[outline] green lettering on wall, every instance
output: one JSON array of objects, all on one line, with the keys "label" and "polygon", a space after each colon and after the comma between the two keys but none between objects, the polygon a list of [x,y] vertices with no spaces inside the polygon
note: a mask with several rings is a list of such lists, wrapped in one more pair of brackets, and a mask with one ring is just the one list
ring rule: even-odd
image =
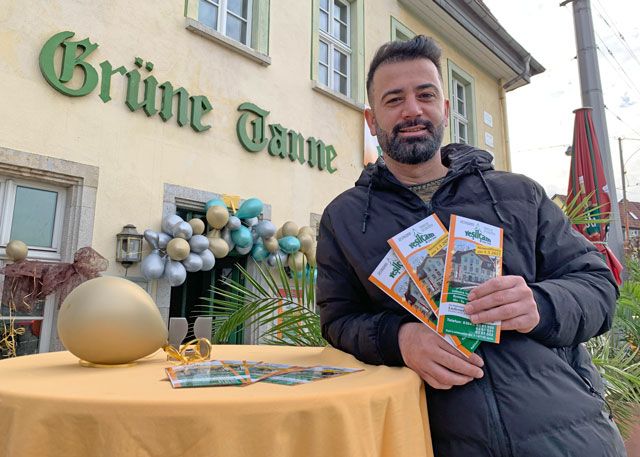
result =
[{"label": "green lettering on wall", "polygon": [[289,138],[288,147],[289,157],[291,161],[298,160],[300,164],[305,164],[304,151],[305,140],[302,135],[290,129],[288,133]]},{"label": "green lettering on wall", "polygon": [[183,126],[187,124],[188,120],[188,114],[187,116],[189,95],[184,88],[180,87],[174,91],[173,86],[170,82],[167,81],[159,86],[163,92],[161,110],[159,114],[162,120],[166,122],[168,120],[173,116],[173,97],[178,94],[178,116],[177,121],[178,125]]},{"label": "green lettering on wall", "polygon": [[207,113],[212,110],[212,106],[206,96],[191,96],[190,99],[192,103],[191,108],[191,126],[194,131],[198,132],[202,132],[207,130],[211,128],[211,125],[203,125],[201,122],[202,117]]},{"label": "green lettering on wall", "polygon": [[[152,116],[158,112],[155,101],[157,86],[157,80],[153,75],[144,79],[144,97],[142,101],[139,100],[140,82],[140,75],[139,70],[135,69],[125,73],[128,80],[127,84],[126,97],[125,103],[131,111],[136,111],[142,107],[147,116]],[[135,62],[138,67],[142,67],[142,59],[136,58]]]},{"label": "green lettering on wall", "polygon": [[310,167],[314,167],[318,166],[320,170],[324,169],[324,162],[325,145],[322,140],[318,140],[313,137],[309,137],[307,140],[308,150],[307,158],[307,162]]},{"label": "green lettering on wall", "polygon": [[332,164],[333,160],[337,157],[337,153],[335,149],[332,145],[328,145],[325,149],[326,161],[326,168],[329,173],[332,174],[337,170]]},{"label": "green lettering on wall", "polygon": [[283,128],[280,124],[270,124],[269,126],[271,133],[272,137],[268,145],[268,153],[273,156],[279,156],[282,158],[286,157],[287,153],[287,129]]},{"label": "green lettering on wall", "polygon": [[105,103],[111,100],[110,92],[111,84],[111,76],[116,73],[123,75],[127,72],[126,68],[122,65],[114,70],[110,62],[106,60],[100,63],[101,71],[101,90],[99,95],[103,102]]},{"label": "green lettering on wall", "polygon": [[[98,82],[98,76],[96,70],[84,60],[98,47],[98,43],[91,43],[88,38],[75,42],[67,42],[66,40],[72,38],[75,34],[69,31],[64,31],[56,34],[49,39],[45,44],[42,49],[39,56],[39,67],[46,81],[56,90],[66,95],[77,97],[89,94],[96,86]],[[75,67],[79,67],[83,72],[84,78],[82,85],[76,89],[71,88],[64,85],[72,79]],[[54,62],[55,51],[59,46],[63,46],[63,56],[59,77],[56,73]]]},{"label": "green lettering on wall", "polygon": [[[265,136],[265,118],[269,113],[269,111],[264,110],[251,103],[243,103],[238,107],[238,111],[248,111],[241,115],[236,125],[236,133],[241,144],[248,152],[260,152],[266,145],[269,141]],[[251,137],[247,132],[247,123],[248,119],[251,114],[257,115],[256,119],[251,121],[252,129]]]}]

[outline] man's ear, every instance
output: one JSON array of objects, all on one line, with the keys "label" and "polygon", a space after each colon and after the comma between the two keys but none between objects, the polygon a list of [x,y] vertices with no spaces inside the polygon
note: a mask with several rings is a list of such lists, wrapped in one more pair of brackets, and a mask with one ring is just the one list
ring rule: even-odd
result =
[{"label": "man's ear", "polygon": [[444,103],[445,103],[444,107],[445,115],[445,126],[446,128],[449,124],[450,103],[451,102],[447,99],[445,99]]},{"label": "man's ear", "polygon": [[376,136],[377,132],[376,131],[375,116],[373,110],[370,108],[366,108],[364,112],[365,118],[371,134],[372,136]]}]

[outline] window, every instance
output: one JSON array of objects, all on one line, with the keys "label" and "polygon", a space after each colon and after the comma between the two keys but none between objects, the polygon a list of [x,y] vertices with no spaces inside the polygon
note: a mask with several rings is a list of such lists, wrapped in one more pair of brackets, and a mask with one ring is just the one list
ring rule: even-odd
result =
[{"label": "window", "polygon": [[350,98],[350,87],[351,42],[350,38],[351,32],[351,4],[343,0],[320,0],[319,25],[319,48],[318,71],[318,82]]},{"label": "window", "polygon": [[629,211],[629,213],[632,217],[633,219],[637,220],[639,219],[638,216],[631,211]]},{"label": "window", "polygon": [[251,44],[251,20],[252,0],[199,0],[199,4],[198,17],[199,21],[217,31],[235,40],[248,46]]},{"label": "window", "polygon": [[411,39],[416,36],[416,34],[392,16],[391,19],[391,40],[396,41],[394,40],[403,41],[407,41]]},{"label": "window", "polygon": [[449,80],[449,97],[451,105],[451,117],[450,121],[451,127],[451,141],[455,143],[461,143],[475,145],[475,141],[474,100],[474,83],[473,78],[449,60],[448,62]]},{"label": "window", "polygon": [[[8,301],[9,287],[4,287],[1,301],[0,302],[0,339],[6,336],[9,330],[10,320],[13,320],[14,329],[18,329],[19,334],[15,336],[16,344],[16,352],[17,356],[48,352],[50,347],[51,331],[51,324],[53,320],[53,314],[55,306],[55,296],[51,295],[45,299],[37,301],[31,308],[19,307],[16,313],[10,312],[8,305]],[[5,348],[0,349],[0,359],[7,358],[9,355]]]},{"label": "window", "polygon": [[26,243],[34,257],[38,258],[56,260],[60,259],[60,250],[66,193],[64,188],[15,179],[0,177],[0,254],[4,254],[4,248],[10,240],[17,239]]}]

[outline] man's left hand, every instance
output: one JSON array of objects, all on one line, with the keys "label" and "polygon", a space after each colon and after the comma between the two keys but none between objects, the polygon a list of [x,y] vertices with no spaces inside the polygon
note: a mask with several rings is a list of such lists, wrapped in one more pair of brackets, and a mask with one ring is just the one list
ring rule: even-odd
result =
[{"label": "man's left hand", "polygon": [[465,312],[470,316],[470,320],[475,324],[486,323],[496,321],[502,321],[501,330],[513,330],[523,333],[527,333],[534,329],[540,320],[538,309],[531,290],[521,276],[501,276],[489,280],[473,289],[469,294],[468,298],[469,302],[465,307]]}]

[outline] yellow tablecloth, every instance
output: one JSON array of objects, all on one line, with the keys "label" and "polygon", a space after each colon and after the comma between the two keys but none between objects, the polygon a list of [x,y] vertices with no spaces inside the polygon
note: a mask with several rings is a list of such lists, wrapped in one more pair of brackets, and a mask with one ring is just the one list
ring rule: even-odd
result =
[{"label": "yellow tablecloth", "polygon": [[409,369],[363,365],[351,356],[331,348],[302,348],[263,346],[214,346],[212,354],[215,359],[255,360],[311,366],[319,364],[366,369],[361,372],[299,386],[286,386],[264,383],[241,387],[172,388],[163,370],[170,365],[161,352],[128,368],[85,368],[68,352],[49,353],[0,361],[0,457],[145,457],[149,456],[228,457],[246,456],[311,457],[351,457],[366,456],[413,457],[432,456],[424,389],[419,377]]}]

